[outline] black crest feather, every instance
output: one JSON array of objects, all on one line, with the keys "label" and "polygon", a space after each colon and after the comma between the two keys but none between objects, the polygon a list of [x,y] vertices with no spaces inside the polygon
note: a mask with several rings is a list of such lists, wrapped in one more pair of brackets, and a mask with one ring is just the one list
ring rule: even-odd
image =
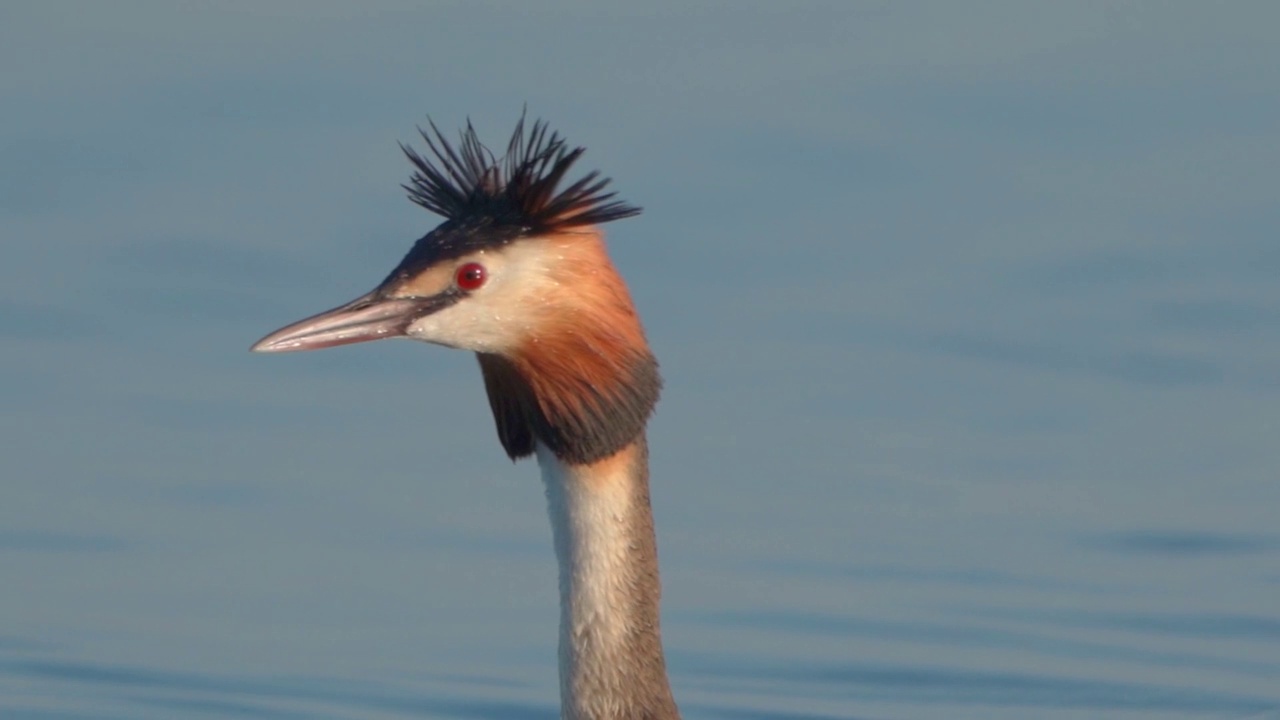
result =
[{"label": "black crest feather", "polygon": [[520,228],[522,233],[541,233],[572,227],[602,223],[639,214],[641,209],[614,198],[616,193],[604,191],[611,180],[591,171],[562,190],[557,189],[570,169],[585,151],[583,147],[569,148],[559,133],[549,132],[546,122],[537,119],[526,135],[523,114],[508,144],[504,157],[498,158],[482,144],[469,120],[456,145],[451,144],[429,118],[430,131],[418,129],[431,154],[420,154],[402,142],[401,148],[416,169],[405,186],[411,201],[449,221],[470,224],[473,220]]}]

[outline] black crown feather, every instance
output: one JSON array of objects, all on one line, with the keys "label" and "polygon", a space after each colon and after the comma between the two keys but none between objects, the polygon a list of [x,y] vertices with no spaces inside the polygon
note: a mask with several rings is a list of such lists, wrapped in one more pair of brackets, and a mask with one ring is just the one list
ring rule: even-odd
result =
[{"label": "black crown feather", "polygon": [[505,155],[499,160],[480,141],[469,119],[455,148],[429,118],[430,131],[418,128],[434,160],[401,143],[401,148],[416,169],[405,186],[411,201],[449,221],[485,220],[498,225],[517,226],[525,233],[540,233],[578,226],[597,224],[640,214],[641,209],[614,198],[615,192],[603,192],[610,181],[594,170],[557,193],[557,187],[586,148],[569,148],[559,133],[549,132],[546,122],[537,119],[526,137],[523,114],[508,144]]}]

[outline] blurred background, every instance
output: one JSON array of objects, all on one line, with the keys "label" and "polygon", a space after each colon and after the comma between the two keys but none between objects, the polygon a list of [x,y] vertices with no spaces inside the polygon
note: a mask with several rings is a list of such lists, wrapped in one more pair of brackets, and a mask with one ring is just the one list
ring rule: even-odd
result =
[{"label": "blurred background", "polygon": [[567,136],[645,214],[607,227],[612,254],[633,289],[667,382],[651,431],[654,495],[665,581],[664,627],[674,688],[687,718],[1280,718],[1280,241],[1280,5],[1264,2],[419,3],[421,2],[6,3],[0,19],[0,718],[24,720],[219,718],[556,718],[556,574],[537,467],[509,462],[498,445],[475,362],[468,354],[401,341],[274,358],[246,352],[265,332],[368,291],[438,219],[404,200],[409,168],[395,142],[412,142],[428,114],[448,132],[470,119],[492,146],[502,147],[524,106]]}]

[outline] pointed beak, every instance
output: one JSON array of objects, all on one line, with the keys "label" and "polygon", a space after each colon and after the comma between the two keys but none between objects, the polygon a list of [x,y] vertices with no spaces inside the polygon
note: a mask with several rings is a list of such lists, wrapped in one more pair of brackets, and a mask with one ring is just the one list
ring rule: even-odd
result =
[{"label": "pointed beak", "polygon": [[382,297],[375,291],[339,307],[317,314],[282,328],[264,337],[250,348],[255,352],[289,352],[313,350],[394,337],[403,337],[411,323],[418,318],[440,308],[441,296],[426,298],[396,298]]}]

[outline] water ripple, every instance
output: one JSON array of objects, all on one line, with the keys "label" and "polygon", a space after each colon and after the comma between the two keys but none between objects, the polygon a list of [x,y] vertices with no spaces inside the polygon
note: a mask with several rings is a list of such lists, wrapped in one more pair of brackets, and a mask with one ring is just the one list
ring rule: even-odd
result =
[{"label": "water ripple", "polygon": [[1175,531],[1145,531],[1125,532],[1103,535],[1085,542],[1123,554],[1181,557],[1235,556],[1268,554],[1280,551],[1280,536],[1261,534],[1238,534],[1218,532]]},{"label": "water ripple", "polygon": [[728,670],[705,669],[703,673],[715,684],[734,689],[759,688],[762,683],[783,683],[804,689],[804,697],[856,698],[862,701],[887,700],[952,706],[965,705],[1064,709],[1165,711],[1239,714],[1273,712],[1280,709],[1277,699],[1162,685],[1008,672],[986,672],[936,667],[804,662]]},{"label": "water ripple", "polygon": [[[517,720],[552,720],[558,716],[557,706],[498,699],[431,695],[384,683],[358,682],[333,678],[298,678],[266,679],[210,676],[86,662],[20,659],[0,661],[0,674],[30,682],[51,681],[61,689],[58,696],[67,696],[67,689],[76,685],[98,685],[118,692],[119,699],[137,706],[231,717],[257,717],[279,720],[346,717],[337,708],[348,708],[366,715],[374,712],[423,717],[487,718],[502,717]],[[282,706],[299,704],[329,708],[328,714]],[[6,709],[6,713],[15,712],[43,720],[42,711]],[[64,716],[68,719],[81,717],[72,713]],[[54,714],[48,718],[64,717]]]},{"label": "water ripple", "polygon": [[702,618],[697,622],[749,629],[775,630],[790,635],[802,634],[825,637],[840,637],[970,648],[996,648],[1030,652],[1040,655],[1087,660],[1117,660],[1148,667],[1165,667],[1223,671],[1257,677],[1280,677],[1280,662],[1260,662],[1192,653],[1137,649],[1116,643],[1059,638],[1032,631],[923,622],[903,622],[780,611],[758,611],[737,613],[720,613]]}]

